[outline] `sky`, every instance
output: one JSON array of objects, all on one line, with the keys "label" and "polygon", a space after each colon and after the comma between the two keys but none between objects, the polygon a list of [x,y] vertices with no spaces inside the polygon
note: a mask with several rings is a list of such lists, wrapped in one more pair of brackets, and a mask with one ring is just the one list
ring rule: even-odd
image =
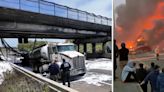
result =
[{"label": "sky", "polygon": [[126,4],[125,3],[126,0],[114,0],[114,6],[116,7],[122,4]]},{"label": "sky", "polygon": [[[127,3],[126,2],[126,0],[114,0],[114,10],[115,10],[119,5]],[[115,19],[117,18],[117,15],[115,11],[114,11]]]},{"label": "sky", "polygon": [[[93,13],[97,15],[100,15],[110,18],[112,17],[112,0],[45,0],[47,1],[54,2],[58,4],[64,5],[69,7],[74,8],[81,10],[86,11],[90,13]],[[7,38],[9,39],[5,39],[9,44],[10,45],[14,47],[16,47],[18,43],[18,40],[13,38],[12,39],[10,38],[11,39]],[[53,42],[63,42],[66,40],[60,39],[42,39],[42,41],[45,40]],[[2,46],[1,44],[0,42],[0,46]],[[31,40],[33,40],[32,38]]]},{"label": "sky", "polygon": [[91,13],[95,13],[96,15],[100,15],[105,16],[110,18],[111,16],[112,18],[112,0],[46,0],[48,1],[55,2],[55,3],[67,6],[81,10],[90,12]]}]

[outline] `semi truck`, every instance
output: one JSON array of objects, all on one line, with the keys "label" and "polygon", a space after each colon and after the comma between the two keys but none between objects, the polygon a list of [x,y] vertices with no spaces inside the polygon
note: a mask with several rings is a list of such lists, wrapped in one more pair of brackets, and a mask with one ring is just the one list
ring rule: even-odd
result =
[{"label": "semi truck", "polygon": [[85,60],[85,56],[81,53],[77,51],[76,51],[75,47],[76,48],[74,44],[72,43],[49,43],[47,44],[46,44],[42,46],[36,48],[31,52],[30,53],[29,57],[31,58],[30,62],[33,68],[33,72],[34,71],[44,72],[48,70],[48,68],[49,64],[53,62],[53,61],[57,61],[57,63],[59,66],[59,68],[62,63],[62,60],[65,59],[65,61],[70,63],[71,64],[70,75],[73,76],[80,75],[84,75],[86,73]]}]

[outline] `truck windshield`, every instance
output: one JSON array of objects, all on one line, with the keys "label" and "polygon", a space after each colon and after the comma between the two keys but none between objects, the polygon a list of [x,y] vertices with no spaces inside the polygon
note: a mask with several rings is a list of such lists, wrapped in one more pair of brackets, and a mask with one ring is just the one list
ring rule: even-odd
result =
[{"label": "truck windshield", "polygon": [[59,52],[68,51],[74,51],[75,50],[75,46],[73,45],[63,45],[61,46],[57,46],[57,48]]}]

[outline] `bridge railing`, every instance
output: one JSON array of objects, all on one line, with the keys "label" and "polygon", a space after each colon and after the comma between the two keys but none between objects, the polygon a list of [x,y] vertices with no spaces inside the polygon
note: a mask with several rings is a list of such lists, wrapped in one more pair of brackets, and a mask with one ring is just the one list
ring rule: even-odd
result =
[{"label": "bridge railing", "polygon": [[112,21],[111,18],[104,17],[99,15],[96,15],[92,13],[89,13],[85,11],[83,11],[76,9],[71,8],[66,6],[60,5],[55,3],[42,0],[0,0],[0,6],[3,7],[18,9],[26,11],[34,12],[44,14],[55,16],[57,16],[71,19],[83,21],[93,23],[105,25],[110,25],[108,26],[112,25]]}]

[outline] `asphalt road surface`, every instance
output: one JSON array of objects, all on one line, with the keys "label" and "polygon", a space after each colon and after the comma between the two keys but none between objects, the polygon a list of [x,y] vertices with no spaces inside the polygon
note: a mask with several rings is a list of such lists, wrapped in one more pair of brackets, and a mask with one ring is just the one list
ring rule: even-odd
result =
[{"label": "asphalt road surface", "polygon": [[71,87],[79,91],[80,92],[111,92],[112,90],[112,85],[111,87],[112,81],[112,61],[109,59],[101,58],[103,59],[87,60],[86,62],[87,72],[84,76],[77,80],[71,82]]},{"label": "asphalt road surface", "polygon": [[[83,76],[76,76],[71,78],[71,88],[72,88],[79,91],[80,92],[111,92],[112,90],[112,61],[109,59],[103,58],[98,59],[86,60],[86,65],[87,71],[85,75]],[[23,67],[25,68],[31,71],[33,70],[29,67]],[[41,75],[40,73],[39,75]]]}]

